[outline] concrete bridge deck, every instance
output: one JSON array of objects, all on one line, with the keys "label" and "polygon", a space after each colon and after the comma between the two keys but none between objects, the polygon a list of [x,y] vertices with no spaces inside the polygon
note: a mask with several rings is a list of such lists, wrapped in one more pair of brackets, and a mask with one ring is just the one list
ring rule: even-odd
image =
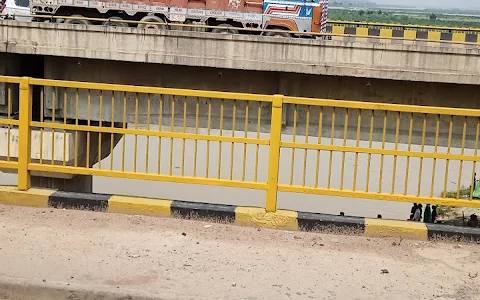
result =
[{"label": "concrete bridge deck", "polygon": [[135,28],[108,28],[97,26],[91,26],[39,23],[24,23],[12,21],[1,21],[0,26],[0,51],[6,53],[27,54],[133,62],[216,68],[337,76],[445,83],[468,84],[480,84],[480,49],[476,48],[434,47],[411,44],[386,44],[298,39],[237,35],[220,35],[203,32],[139,30]]}]

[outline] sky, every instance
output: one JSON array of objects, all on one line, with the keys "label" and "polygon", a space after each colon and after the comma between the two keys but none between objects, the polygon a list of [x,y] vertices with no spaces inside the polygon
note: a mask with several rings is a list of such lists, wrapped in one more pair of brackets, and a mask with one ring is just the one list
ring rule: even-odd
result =
[{"label": "sky", "polygon": [[480,9],[480,0],[458,0],[454,1],[450,0],[374,0],[377,4],[382,5],[382,4],[389,5],[398,5],[414,7],[422,8],[426,7],[447,8],[461,8],[459,9],[475,8]]}]

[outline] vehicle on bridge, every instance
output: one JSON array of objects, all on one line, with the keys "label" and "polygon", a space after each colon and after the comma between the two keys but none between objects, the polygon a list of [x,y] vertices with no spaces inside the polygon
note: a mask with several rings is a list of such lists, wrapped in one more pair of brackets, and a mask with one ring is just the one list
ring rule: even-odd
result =
[{"label": "vehicle on bridge", "polygon": [[32,18],[30,15],[29,0],[2,0],[1,5],[0,12],[4,17],[0,16],[0,18],[10,19],[14,19],[20,21],[24,21],[28,22],[32,20]]},{"label": "vehicle on bridge", "polygon": [[[293,32],[319,32],[321,25],[326,23],[326,6],[329,0],[189,0],[117,0],[103,1],[81,0],[33,0],[30,5],[31,13],[38,15],[48,15],[70,17],[65,19],[64,23],[89,25],[90,24],[123,27],[136,26],[141,29],[147,28],[162,29],[182,29],[177,24],[192,24],[214,26],[207,30],[216,33],[237,33],[260,34],[271,36],[291,36]],[[124,22],[125,21],[142,21],[139,24]],[[262,29],[278,30],[280,32],[265,31],[263,33]],[[101,19],[109,19],[106,21],[90,20],[94,18]],[[39,17],[37,21],[46,20]],[[188,30],[193,27],[183,27]],[[197,30],[205,28],[193,28]]]}]

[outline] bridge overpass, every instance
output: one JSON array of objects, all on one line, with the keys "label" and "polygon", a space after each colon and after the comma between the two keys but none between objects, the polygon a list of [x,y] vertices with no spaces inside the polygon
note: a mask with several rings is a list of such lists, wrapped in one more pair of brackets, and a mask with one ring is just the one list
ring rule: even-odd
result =
[{"label": "bridge overpass", "polygon": [[[274,93],[293,97],[281,97],[281,133],[285,134],[284,149],[315,150],[329,152],[381,155],[383,169],[383,156],[410,158],[411,150],[416,158],[433,159],[433,175],[436,159],[469,161],[469,171],[460,164],[458,182],[469,184],[475,169],[478,134],[478,110],[450,110],[451,107],[478,108],[478,49],[463,47],[437,47],[412,43],[399,44],[295,39],[284,39],[250,36],[218,35],[195,32],[171,31],[160,32],[127,28],[111,28],[32,23],[6,22],[1,28],[0,40],[4,45],[3,74],[41,78],[153,86],[146,88],[118,85],[87,84],[36,79],[26,83],[18,78],[1,79],[8,88],[2,91],[0,107],[8,119],[3,124],[17,126],[13,116],[18,110],[20,93],[31,87],[33,112],[32,134],[36,164],[48,159],[72,167],[73,158],[87,167],[81,170],[39,166],[32,172],[54,172],[71,175],[143,176],[170,181],[183,182],[183,175],[152,177],[148,174],[115,173],[90,171],[93,165],[110,154],[122,135],[134,137],[137,146],[137,136],[167,138],[182,140],[221,142],[239,143],[268,145],[273,122],[279,127],[279,120],[272,117],[277,102]],[[322,148],[287,141],[294,135],[331,139],[330,145]],[[265,135],[265,140],[224,139],[223,135],[232,133],[245,128],[246,139],[257,132]],[[428,109],[407,105],[399,106],[359,103],[354,101],[380,102],[434,106]],[[416,201],[414,196],[405,197],[409,178],[404,178],[405,191],[386,198]],[[432,197],[441,202],[433,192],[443,183],[432,180],[431,189],[425,199],[432,203]],[[303,186],[287,189],[312,193],[330,193],[330,188],[305,190]],[[171,133],[158,135],[147,132],[151,124],[158,130],[167,125]],[[351,191],[333,192],[349,197],[358,197],[354,184]],[[201,91],[162,89],[157,86],[206,90]],[[21,130],[9,136],[3,131],[4,142],[20,135]],[[37,127],[45,131],[44,139],[52,139],[51,147],[42,139]],[[338,103],[322,98],[355,100],[350,102]],[[366,148],[360,152],[351,148],[360,142]],[[217,93],[213,91],[249,92],[245,94]],[[433,154],[421,155],[425,145]],[[446,162],[446,170],[439,176],[447,178],[449,170]],[[90,145],[85,134],[86,130],[92,133]],[[205,132],[206,128],[231,132]],[[82,153],[74,153],[75,145],[80,145]],[[385,149],[385,143],[390,143],[396,149]],[[360,196],[380,197],[371,192]],[[221,135],[221,137],[198,137],[202,135]],[[95,122],[85,130],[85,122]],[[17,150],[23,149],[17,138]],[[147,125],[139,132],[138,124]],[[450,146],[459,151],[452,155]],[[125,127],[133,122],[134,130]],[[10,170],[16,168],[7,160]],[[0,156],[8,157],[5,150]],[[178,125],[182,133],[175,132]],[[225,184],[214,180],[215,184]]]},{"label": "bridge overpass", "polygon": [[[234,35],[220,35],[200,32],[139,30],[135,28],[112,28],[42,23],[22,23],[11,21],[3,21],[0,31],[0,41],[6,60],[21,62],[25,54],[38,63],[44,78],[129,84],[239,92],[247,92],[336,99],[354,99],[362,101],[445,106],[476,107],[480,96],[475,86],[480,82],[478,56],[480,52],[478,47],[441,47],[440,43],[427,43],[404,40],[402,44],[387,42],[369,43],[367,39],[354,42],[301,39],[284,39],[254,36]],[[22,74],[18,67],[10,66],[7,71],[4,63],[0,63],[4,75],[31,75],[32,71]],[[37,73],[33,77],[42,77]]]}]

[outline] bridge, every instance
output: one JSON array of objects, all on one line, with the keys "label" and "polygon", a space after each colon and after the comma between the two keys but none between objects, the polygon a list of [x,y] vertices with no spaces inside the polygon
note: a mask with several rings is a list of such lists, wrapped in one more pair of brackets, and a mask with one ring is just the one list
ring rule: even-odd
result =
[{"label": "bridge", "polygon": [[[245,188],[267,191],[267,211],[276,211],[276,192],[288,192],[398,201],[477,206],[477,202],[462,198],[461,186],[469,186],[476,169],[478,137],[478,49],[469,47],[437,47],[407,41],[403,44],[272,38],[255,36],[217,35],[198,32],[170,31],[159,32],[129,28],[111,28],[34,23],[3,22],[0,38],[5,45],[4,74],[30,76],[35,78],[4,77],[2,110],[6,118],[2,135],[4,168],[20,174],[19,188],[27,190],[38,175],[78,180],[73,184],[59,186],[63,189],[74,187],[87,191],[92,191],[91,175],[101,176]],[[373,172],[378,185],[372,192],[369,171],[364,174],[366,181],[359,182],[357,172],[360,164],[369,170],[372,159],[378,159],[379,171]],[[174,158],[174,149],[188,149],[187,141],[193,142],[194,151],[189,157],[194,158],[191,174],[187,175],[184,150],[181,157]],[[274,171],[280,160],[276,152],[291,151],[290,164],[281,174]],[[143,171],[138,171],[138,140],[147,142]],[[126,138],[133,142],[134,162],[126,172]],[[20,111],[22,93],[26,103],[32,104],[32,115]],[[251,166],[247,166],[247,145],[257,149]],[[308,170],[307,165],[315,166],[316,179],[308,186]],[[121,139],[120,162],[115,165],[113,153]],[[149,158],[152,138],[158,140],[155,158]],[[320,177],[321,161],[329,161],[327,174]],[[244,153],[243,166],[234,168],[239,151]],[[23,130],[16,118],[17,113],[28,120]],[[269,163],[259,168],[258,159],[265,154]],[[222,159],[225,143],[230,144],[230,154]],[[350,154],[353,165],[345,168],[344,163]],[[110,159],[110,169],[102,169],[102,162]],[[174,162],[179,159],[180,174],[175,173]],[[156,158],[157,174],[149,173]],[[33,186],[58,186],[36,181]],[[454,200],[446,196],[449,189],[454,189]],[[161,151],[168,151],[171,155],[164,161]],[[217,165],[211,166],[211,159],[219,155]],[[164,175],[160,165],[167,163],[168,171]],[[257,181],[262,174],[273,181]],[[457,173],[456,180],[449,180],[452,170]],[[195,174],[200,168],[204,171],[201,179]],[[419,160],[411,170],[410,159]],[[199,150],[206,160],[197,161]],[[428,171],[424,170],[423,162],[428,162]],[[210,148],[210,143],[217,145],[216,151]],[[318,158],[312,160],[311,153],[317,153]],[[161,141],[170,140],[168,148]],[[197,148],[200,141],[207,148]],[[320,145],[326,138],[329,145]],[[28,148],[32,153],[20,153]],[[326,180],[322,188],[319,179]],[[31,138],[21,135],[30,132]],[[345,174],[349,177],[346,189]],[[304,158],[296,157],[304,151]],[[351,101],[326,100],[346,99]]]},{"label": "bridge", "polygon": [[[5,272],[0,274],[0,297],[30,299],[101,298],[126,298],[145,299],[202,297],[206,299],[254,297],[305,299],[331,297],[346,298],[354,292],[360,299],[383,298],[386,290],[409,299],[412,293],[426,297],[475,297],[479,288],[469,286],[464,278],[475,280],[478,252],[473,245],[426,244],[428,239],[480,242],[480,229],[434,223],[389,220],[408,218],[412,202],[474,210],[480,208],[477,174],[479,160],[480,112],[478,105],[478,49],[470,47],[441,47],[430,42],[372,43],[370,37],[347,40],[296,40],[172,31],[154,32],[125,28],[109,28],[4,22],[1,31],[0,82],[0,170],[15,180],[7,187],[5,177],[0,177],[0,252]],[[370,238],[341,237],[295,230],[362,235]],[[307,276],[298,283],[285,279],[295,277],[299,265]],[[398,286],[407,276],[417,285]],[[194,219],[194,221],[147,217],[142,215]],[[97,188],[111,192],[92,193],[95,176]],[[426,277],[410,271],[424,269]],[[355,283],[341,281],[354,275]],[[228,223],[258,228],[233,227]],[[29,206],[34,208],[9,207],[3,205]],[[132,189],[142,194],[127,195]],[[452,271],[452,260],[459,268]],[[422,242],[402,241],[414,238]]]}]

